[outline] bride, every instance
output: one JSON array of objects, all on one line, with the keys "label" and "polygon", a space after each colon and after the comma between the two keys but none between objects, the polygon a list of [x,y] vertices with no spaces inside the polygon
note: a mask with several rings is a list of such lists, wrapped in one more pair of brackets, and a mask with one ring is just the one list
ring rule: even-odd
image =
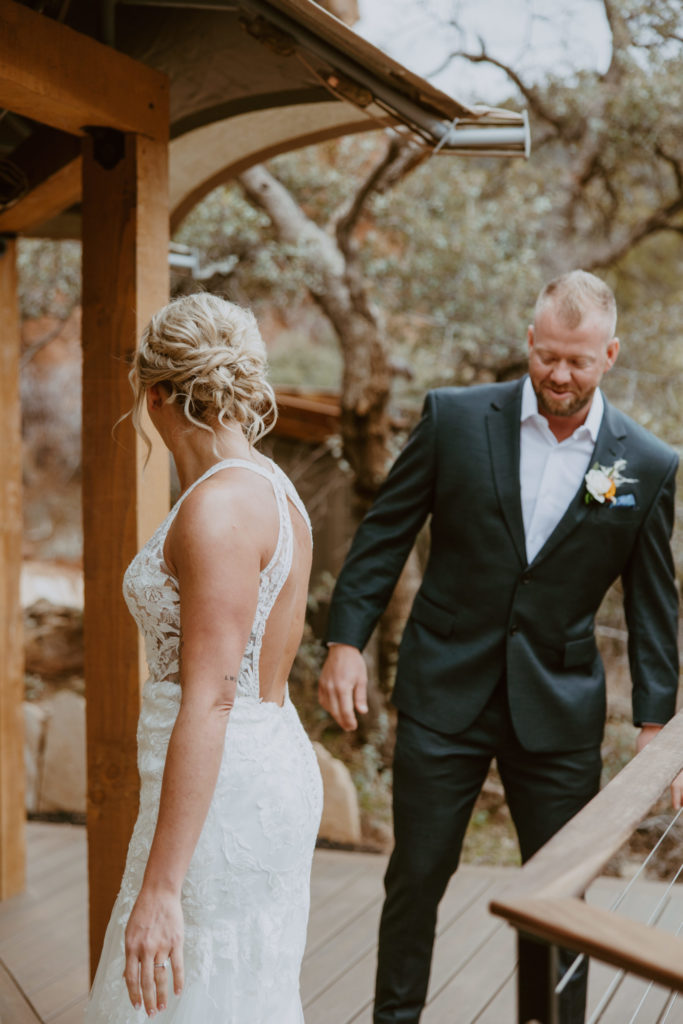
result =
[{"label": "bride", "polygon": [[302,1024],[299,978],[308,918],[310,865],[323,801],[316,758],[287,694],[287,676],[302,635],[311,560],[310,520],[292,484],[278,467],[252,447],[272,426],[276,415],[273,392],[265,380],[265,351],[253,313],[207,293],[176,299],[156,314],[144,332],[130,376],[135,395],[133,418],[137,430],[145,402],[153,424],[174,457],[182,489],[180,499],[130,565],[124,577],[124,597],[143,634],[150,676],[144,687],[138,730],[138,762],[141,784],[139,815],[130,844],[122,885],[113,910],[86,1013],[86,1024],[136,1024],[161,1012],[169,1024]]}]

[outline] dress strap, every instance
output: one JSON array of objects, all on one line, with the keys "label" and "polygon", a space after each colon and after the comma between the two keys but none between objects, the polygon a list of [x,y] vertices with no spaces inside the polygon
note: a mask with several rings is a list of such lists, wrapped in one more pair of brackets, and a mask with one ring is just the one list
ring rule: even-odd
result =
[{"label": "dress strap", "polygon": [[220,470],[234,466],[251,470],[264,477],[274,482],[275,474],[264,467],[245,459],[237,458],[230,458],[218,462],[214,464],[191,484],[187,488],[180,496],[173,507],[172,512],[176,513],[182,503],[189,494],[201,483]]},{"label": "dress strap", "polygon": [[299,513],[307,526],[309,533],[312,538],[312,525],[307,510],[296,489],[293,483],[280,467],[274,462],[273,467],[279,476],[287,497],[292,503]]}]

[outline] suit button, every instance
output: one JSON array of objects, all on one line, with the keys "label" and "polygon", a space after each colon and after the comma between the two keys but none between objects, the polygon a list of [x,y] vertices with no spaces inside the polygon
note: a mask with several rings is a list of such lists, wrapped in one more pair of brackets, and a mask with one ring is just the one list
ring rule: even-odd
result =
[{"label": "suit button", "polygon": [[518,632],[519,627],[515,624],[513,624],[509,629],[509,635],[511,636],[515,636]]},{"label": "suit button", "polygon": [[521,580],[522,584],[526,584],[530,583],[532,578],[531,573],[527,572],[526,572],[521,576]]}]

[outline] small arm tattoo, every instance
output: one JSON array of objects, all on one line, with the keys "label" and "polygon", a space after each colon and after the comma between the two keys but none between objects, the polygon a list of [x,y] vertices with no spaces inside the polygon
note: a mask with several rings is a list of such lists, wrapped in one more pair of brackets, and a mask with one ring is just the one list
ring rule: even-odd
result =
[{"label": "small arm tattoo", "polygon": [[232,675],[225,675],[224,678],[225,681],[236,681],[236,676]]}]

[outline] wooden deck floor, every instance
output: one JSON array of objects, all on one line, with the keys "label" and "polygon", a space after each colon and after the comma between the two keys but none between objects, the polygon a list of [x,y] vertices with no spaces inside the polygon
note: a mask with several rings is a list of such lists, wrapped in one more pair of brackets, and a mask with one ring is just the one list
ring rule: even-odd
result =
[{"label": "wooden deck floor", "polygon": [[[0,1024],[80,1024],[87,994],[85,830],[74,825],[29,824],[29,871],[27,892],[0,905]],[[315,856],[312,885],[312,908],[301,984],[307,1024],[370,1024],[377,924],[382,894],[383,857],[321,850]],[[514,932],[485,909],[493,893],[511,880],[513,870],[467,867],[457,872],[442,903],[428,1005],[422,1017],[423,1024],[514,1024],[515,951]],[[668,993],[627,976],[601,1020],[605,1024],[630,1024],[641,998],[646,997],[636,1019],[639,1024],[683,1024],[683,999],[677,1000],[665,1017]],[[665,890],[661,884],[637,883],[622,908],[629,916],[646,919]],[[677,886],[667,902],[659,925],[674,931],[683,919],[683,886]],[[592,966],[589,1003],[594,1009],[615,973],[596,963]],[[625,883],[601,878],[591,889],[589,900],[608,906]]]}]

